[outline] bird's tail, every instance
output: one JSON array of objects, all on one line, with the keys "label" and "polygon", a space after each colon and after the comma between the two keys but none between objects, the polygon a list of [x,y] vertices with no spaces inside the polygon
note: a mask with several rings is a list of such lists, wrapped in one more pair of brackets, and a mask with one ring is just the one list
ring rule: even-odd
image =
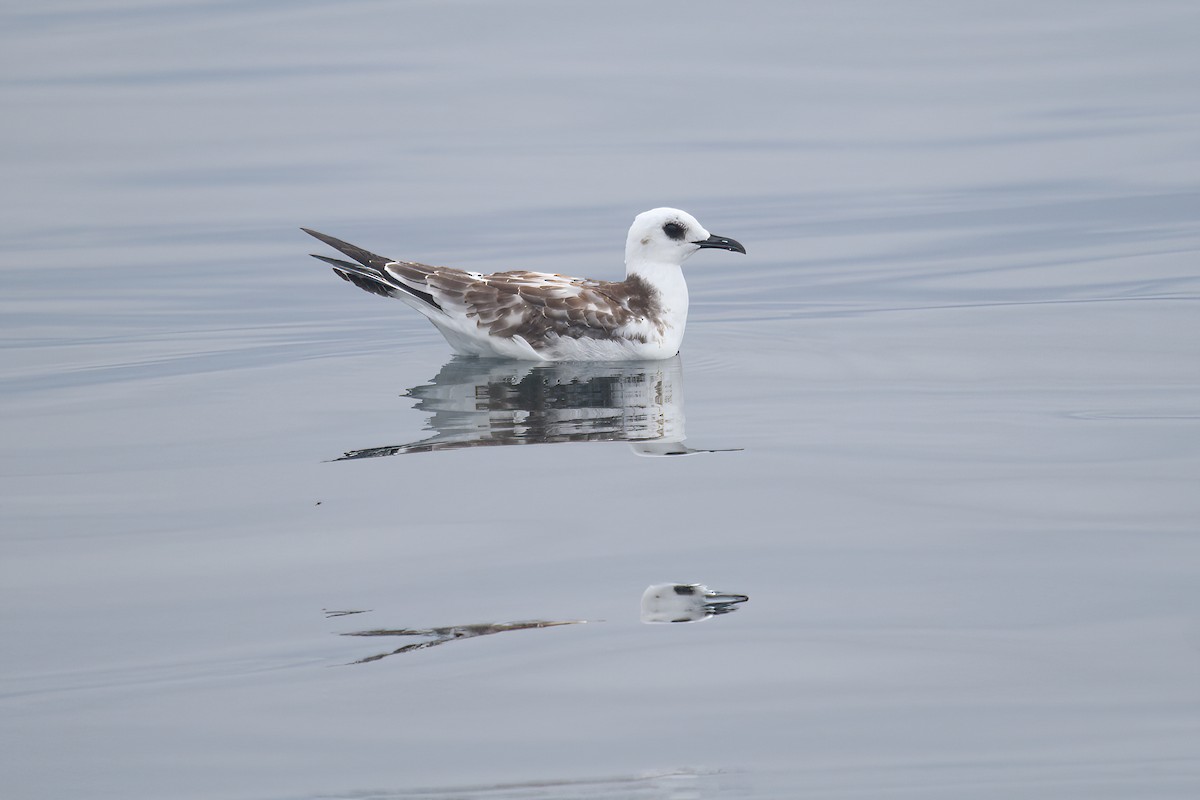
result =
[{"label": "bird's tail", "polygon": [[403,283],[385,268],[396,261],[386,258],[331,236],[306,228],[300,228],[304,232],[325,243],[358,263],[354,263],[317,254],[310,254],[315,258],[331,265],[338,276],[364,290],[381,296],[397,298],[408,301],[417,301],[425,306],[441,311],[441,307],[429,293]]}]

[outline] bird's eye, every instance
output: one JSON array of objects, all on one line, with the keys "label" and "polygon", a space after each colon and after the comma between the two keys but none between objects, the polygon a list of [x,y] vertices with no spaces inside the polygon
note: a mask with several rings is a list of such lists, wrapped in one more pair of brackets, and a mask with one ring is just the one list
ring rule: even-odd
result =
[{"label": "bird's eye", "polygon": [[663,227],[663,231],[669,238],[677,240],[682,240],[686,232],[686,227],[678,222],[668,222]]}]

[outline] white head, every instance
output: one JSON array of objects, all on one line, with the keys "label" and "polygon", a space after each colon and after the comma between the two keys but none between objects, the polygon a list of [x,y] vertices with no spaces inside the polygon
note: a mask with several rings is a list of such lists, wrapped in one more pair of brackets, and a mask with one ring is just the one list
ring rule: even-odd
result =
[{"label": "white head", "polygon": [[678,265],[691,254],[702,248],[716,248],[745,253],[745,248],[735,240],[710,234],[693,216],[681,210],[663,207],[644,212],[636,217],[630,229],[626,245],[625,260],[627,266],[649,263]]}]

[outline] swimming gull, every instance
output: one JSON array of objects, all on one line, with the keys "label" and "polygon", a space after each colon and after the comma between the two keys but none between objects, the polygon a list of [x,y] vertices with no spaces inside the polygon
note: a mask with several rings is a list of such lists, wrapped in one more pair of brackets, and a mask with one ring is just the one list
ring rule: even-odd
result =
[{"label": "swimming gull", "polygon": [[688,292],[681,265],[688,256],[701,249],[714,248],[746,253],[744,246],[732,239],[710,234],[692,215],[678,209],[658,208],[637,215],[629,232],[625,249],[626,277],[620,281],[606,281],[519,270],[489,274],[386,258],[340,240],[305,228],[301,229],[358,263],[312,254],[330,265],[338,276],[373,294],[400,299],[426,316],[459,354],[544,361],[651,360],[667,359],[678,353],[684,332],[688,308]]}]

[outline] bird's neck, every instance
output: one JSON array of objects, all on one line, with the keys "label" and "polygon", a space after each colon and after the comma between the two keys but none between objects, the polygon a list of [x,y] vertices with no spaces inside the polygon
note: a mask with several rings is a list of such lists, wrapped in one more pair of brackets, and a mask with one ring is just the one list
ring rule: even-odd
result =
[{"label": "bird's neck", "polygon": [[648,296],[645,300],[647,333],[655,338],[660,357],[672,356],[679,351],[686,325],[689,301],[688,291],[681,267],[678,263],[668,263],[640,261],[627,264],[627,282],[640,284],[645,289]]},{"label": "bird's neck", "polygon": [[658,293],[658,301],[669,314],[686,316],[688,305],[688,291],[681,267],[678,263],[638,261],[627,263],[627,277],[638,277]]}]

